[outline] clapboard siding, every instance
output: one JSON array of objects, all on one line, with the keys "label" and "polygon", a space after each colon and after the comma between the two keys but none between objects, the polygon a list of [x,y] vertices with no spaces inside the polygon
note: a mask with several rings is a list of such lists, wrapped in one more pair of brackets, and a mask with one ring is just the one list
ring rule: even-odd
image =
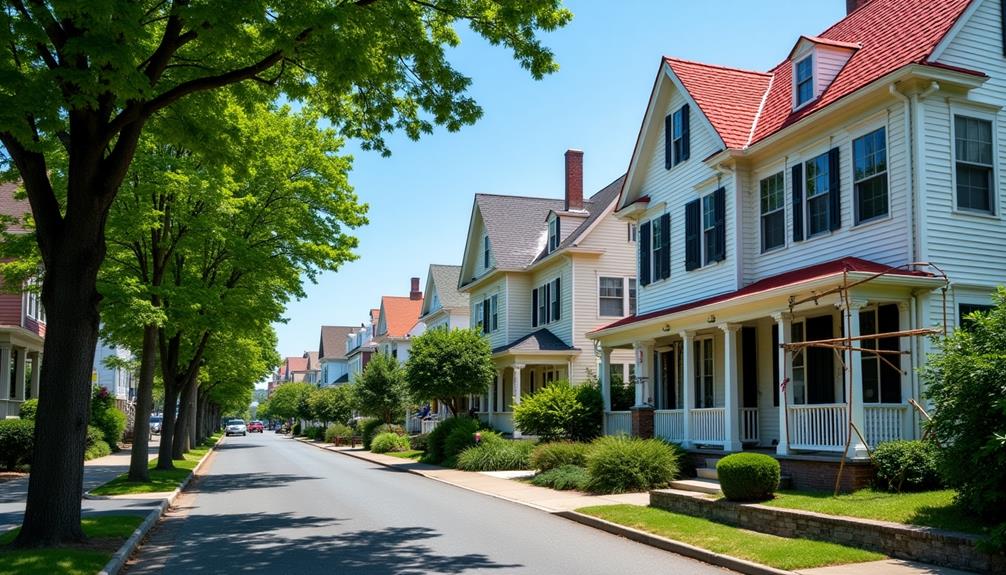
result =
[{"label": "clapboard siding", "polygon": [[[558,277],[560,280],[560,319],[531,329],[545,328],[568,344],[572,344],[572,300],[573,285],[571,271],[571,266],[567,257],[559,255],[554,263],[548,264],[534,270],[531,274],[530,284],[526,290],[526,299],[531,300],[531,290],[553,281]],[[526,334],[518,334],[511,339],[516,339]],[[530,310],[528,316],[530,320]]]},{"label": "clapboard siding", "polygon": [[506,344],[506,322],[508,305],[505,284],[505,278],[500,278],[474,290],[470,294],[470,325],[475,328],[482,316],[476,310],[476,304],[488,299],[493,295],[498,295],[498,330],[488,333],[491,347],[495,348]]},{"label": "clapboard siding", "polygon": [[23,296],[20,294],[0,293],[0,325],[6,325],[21,326],[22,313]]}]

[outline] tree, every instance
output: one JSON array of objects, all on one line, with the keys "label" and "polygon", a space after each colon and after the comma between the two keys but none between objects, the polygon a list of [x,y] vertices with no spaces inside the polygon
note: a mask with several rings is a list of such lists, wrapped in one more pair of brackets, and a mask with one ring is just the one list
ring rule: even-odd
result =
[{"label": "tree", "polygon": [[354,405],[354,396],[353,385],[340,385],[316,389],[310,396],[308,401],[312,418],[325,424],[335,422],[344,424],[351,418]]},{"label": "tree", "polygon": [[603,400],[596,385],[588,384],[573,386],[568,381],[562,380],[549,384],[522,400],[520,404],[515,406],[513,417],[515,426],[528,434],[537,436],[543,441],[565,440],[580,441],[589,441],[600,435],[602,430]]},{"label": "tree", "polygon": [[405,382],[404,370],[396,359],[387,354],[375,353],[353,383],[357,409],[365,415],[373,416],[390,425],[406,409],[408,394]]},{"label": "tree", "polygon": [[309,400],[310,396],[316,389],[312,384],[301,382],[289,382],[280,385],[274,389],[273,393],[269,400],[269,411],[272,416],[284,419],[309,419],[311,415]]},{"label": "tree", "polygon": [[411,395],[415,400],[424,401],[436,399],[448,405],[454,415],[458,414],[461,398],[470,394],[480,395],[484,393],[494,380],[496,371],[488,341],[475,330],[452,330],[432,329],[413,339],[411,344],[409,358],[406,364],[406,378]]},{"label": "tree", "polygon": [[515,0],[504,5],[488,0],[333,0],[207,3],[184,0],[77,2],[8,2],[0,13],[0,74],[13,89],[0,93],[0,139],[13,177],[21,178],[33,211],[37,239],[45,271],[41,294],[49,318],[41,378],[42,393],[38,414],[37,450],[48,455],[33,465],[23,524],[14,545],[39,546],[84,540],[79,518],[90,376],[100,320],[97,278],[106,250],[105,221],[148,121],[192,95],[244,82],[242,97],[248,100],[274,100],[280,93],[320,110],[342,134],[360,138],[366,147],[387,152],[382,134],[399,128],[415,139],[438,123],[453,131],[476,120],[482,111],[465,93],[471,81],[448,64],[445,48],[460,43],[454,24],[464,22],[491,43],[510,47],[519,63],[538,78],[557,69],[551,54],[536,37],[537,30],[553,30],[566,24],[572,15],[555,0]]}]

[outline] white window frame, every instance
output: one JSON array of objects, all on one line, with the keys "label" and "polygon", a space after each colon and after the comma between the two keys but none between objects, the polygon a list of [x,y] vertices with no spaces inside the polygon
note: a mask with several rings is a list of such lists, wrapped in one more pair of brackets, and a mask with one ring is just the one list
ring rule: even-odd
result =
[{"label": "white window frame", "polygon": [[[715,345],[713,335],[695,337],[693,341],[694,351],[694,380],[690,385],[698,385],[694,399],[695,409],[703,409],[716,407],[715,403],[716,361]],[[710,351],[711,361],[707,364],[704,355],[707,347]],[[711,392],[711,401],[706,405],[705,399],[707,391]]]},{"label": "white window frame", "polygon": [[[598,276],[597,281],[597,314],[599,318],[604,317],[614,318],[617,317],[624,317],[627,303],[627,278],[616,276]],[[602,299],[609,300],[613,300],[617,298],[608,296],[603,296],[601,292],[602,288],[602,282],[605,280],[618,280],[620,287],[621,294],[617,299],[620,301],[620,312],[616,315],[606,314],[602,313]]]},{"label": "white window frame", "polygon": [[498,294],[494,294],[489,297],[490,307],[490,332],[495,332],[499,330],[498,313]]},{"label": "white window frame", "polygon": [[557,216],[553,216],[548,223],[548,247],[547,252],[550,253],[556,249],[557,249],[561,239],[559,236],[558,221],[559,221]]},{"label": "white window frame", "polygon": [[[831,233],[830,227],[826,226],[824,230],[812,232],[811,227],[810,200],[808,181],[808,164],[815,161],[823,156],[828,167],[829,172],[828,177],[828,189],[826,201],[829,223],[832,216],[830,212],[831,208],[831,203],[830,194],[832,191],[830,187],[831,180],[829,150],[826,149],[822,152],[809,155],[806,159],[802,160],[802,190],[803,188],[801,209],[803,213],[803,236],[805,240],[827,235]],[[815,194],[815,199],[822,194]]]},{"label": "white window frame", "polygon": [[635,316],[638,308],[638,283],[636,277],[626,278],[626,295],[628,302],[628,313]]},{"label": "white window frame", "polygon": [[637,237],[638,227],[635,222],[628,222],[628,233],[627,231],[628,242],[632,243],[637,241]]},{"label": "white window frame", "polygon": [[[865,375],[867,368],[867,364],[872,363],[870,370],[876,372],[877,382],[877,400],[870,400],[865,397],[865,381],[863,391],[863,403],[870,405],[879,405],[884,403],[881,399],[883,395],[883,363],[881,354],[861,352],[860,368]],[[864,333],[861,329],[861,335],[876,335],[879,331],[879,306],[884,305],[889,305],[897,302],[883,302],[879,304],[872,304],[859,310],[860,315],[865,314],[873,314],[874,333],[870,334]],[[861,341],[863,349],[877,350],[880,339],[870,339]],[[899,395],[903,395],[903,381],[899,379],[898,386]],[[884,356],[892,362],[897,363],[897,359],[891,355]],[[899,309],[899,329],[905,329],[900,325],[901,317]],[[863,320],[860,316],[860,326]]]},{"label": "white window frame", "polygon": [[[958,215],[993,219],[997,220],[1001,219],[999,205],[999,169],[997,160],[999,156],[997,114],[971,107],[950,105],[950,131],[949,144],[951,161],[950,166],[952,202],[954,214]],[[958,206],[956,167],[957,161],[956,148],[956,116],[963,116],[991,122],[992,148],[992,185],[990,201],[991,212],[966,208]]]},{"label": "white window frame", "polygon": [[650,220],[650,232],[651,236],[650,241],[650,280],[651,284],[664,279],[671,279],[658,277],[657,270],[658,255],[659,253],[657,231],[660,226],[660,234],[669,233],[661,228],[661,219],[662,215],[659,215]]},{"label": "white window frame", "polygon": [[682,162],[681,155],[683,144],[684,121],[683,114],[684,104],[672,113],[671,156],[672,161],[671,164],[672,168]]},{"label": "white window frame", "polygon": [[474,303],[473,316],[475,318],[475,322],[474,327],[478,329],[479,333],[484,333],[484,324],[483,326],[484,311],[483,313],[484,300],[479,300]]},{"label": "white window frame", "polygon": [[[704,195],[700,198],[700,259],[701,263],[700,267],[705,267],[719,262],[711,260],[713,255],[709,252],[710,243],[707,239],[707,233],[716,234],[715,193],[711,192]],[[711,216],[712,225],[708,227],[706,222],[707,208]]]},{"label": "white window frame", "polygon": [[[760,253],[766,253],[787,248],[787,235],[786,208],[787,204],[786,195],[786,175],[785,170],[778,170],[758,179],[758,195],[757,200],[759,211],[758,233],[759,237],[759,245]],[[782,188],[781,186],[782,199],[781,206],[778,208],[769,212],[762,212],[762,182],[781,175],[782,177]],[[764,220],[766,216],[773,215],[781,211],[782,214],[783,242],[779,245],[768,248],[765,247]]]},{"label": "white window frame", "polygon": [[[817,64],[817,59],[812,49],[811,51],[806,54],[793,61],[792,68],[793,110],[799,110],[817,99],[816,79],[818,75]],[[810,65],[811,75],[809,79],[811,90],[811,94],[810,98],[803,102],[799,101],[798,69],[800,64],[810,59]]]},{"label": "white window frame", "polygon": [[[794,354],[791,361],[791,377],[788,385],[791,386],[794,405],[806,405],[808,397],[807,390],[807,374],[808,370],[806,348],[802,353]],[[791,339],[793,343],[798,343],[806,340],[806,321],[802,318],[798,319],[794,319],[791,323]],[[800,338],[796,337],[793,332],[798,326],[800,330]],[[797,375],[799,369],[799,378]]]},{"label": "white window frame", "polygon": [[[890,130],[886,122],[876,122],[868,125],[850,134],[849,147],[849,152],[852,187],[852,195],[853,227],[865,226],[876,222],[889,220],[892,216],[892,208],[891,195],[892,197]],[[884,129],[885,153],[885,159],[886,169],[884,173],[887,183],[887,210],[886,214],[868,219],[859,219],[858,195],[855,185],[860,181],[856,179],[855,166],[855,141],[873,133],[880,129]]]},{"label": "white window frame", "polygon": [[549,296],[549,323],[553,322],[558,314],[560,321],[563,316],[561,306],[561,296],[560,291],[557,287],[556,282],[560,279],[557,278],[550,281]]}]

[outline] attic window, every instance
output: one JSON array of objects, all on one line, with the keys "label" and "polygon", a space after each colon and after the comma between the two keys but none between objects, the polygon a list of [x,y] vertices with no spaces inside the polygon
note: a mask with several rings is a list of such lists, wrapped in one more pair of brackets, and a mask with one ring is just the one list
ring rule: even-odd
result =
[{"label": "attic window", "polygon": [[800,107],[813,99],[814,95],[813,66],[813,55],[809,55],[795,64],[795,96],[796,100],[795,107]]},{"label": "attic window", "polygon": [[488,235],[485,235],[483,239],[483,268],[488,270],[490,266],[490,240]]},{"label": "attic window", "polygon": [[550,253],[558,248],[560,242],[559,225],[559,220],[556,215],[549,220],[549,225],[548,252]]}]

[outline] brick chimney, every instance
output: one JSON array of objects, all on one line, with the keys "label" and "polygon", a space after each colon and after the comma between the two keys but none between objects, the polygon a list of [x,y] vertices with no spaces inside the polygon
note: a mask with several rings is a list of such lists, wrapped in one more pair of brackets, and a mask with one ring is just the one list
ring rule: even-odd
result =
[{"label": "brick chimney", "polygon": [[411,283],[410,300],[420,300],[423,296],[423,292],[419,290],[419,284],[420,278],[416,277],[411,277]]},{"label": "brick chimney", "polygon": [[565,152],[565,210],[583,210],[583,151],[574,149],[570,149]]},{"label": "brick chimney", "polygon": [[846,7],[847,15],[850,14],[857,9],[867,4],[871,0],[846,0]]}]

